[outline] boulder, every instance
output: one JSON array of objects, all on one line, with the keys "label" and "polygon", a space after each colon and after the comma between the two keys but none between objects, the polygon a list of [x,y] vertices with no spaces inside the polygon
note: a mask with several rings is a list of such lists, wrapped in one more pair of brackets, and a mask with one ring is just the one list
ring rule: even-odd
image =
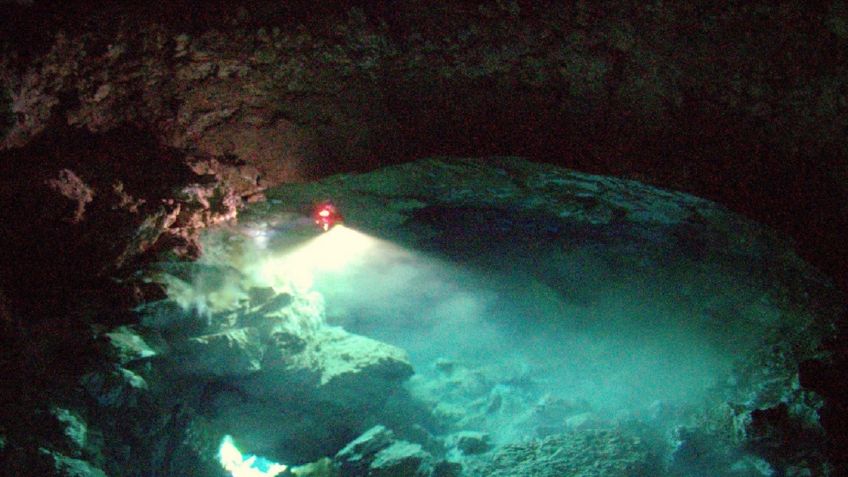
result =
[{"label": "boulder", "polygon": [[270,345],[262,364],[262,371],[251,377],[241,386],[255,396],[297,396],[314,401],[331,403],[347,408],[373,408],[386,400],[413,371],[405,352],[398,348],[375,340],[349,333],[338,327],[323,327],[310,336],[298,340],[288,334]]},{"label": "boulder", "polygon": [[[327,343],[326,349],[311,338],[324,334],[320,332],[313,336],[299,337],[287,336],[290,340],[284,352],[280,351],[274,360],[283,361],[274,365],[267,356],[260,371],[240,378],[219,380],[202,390],[204,410],[213,428],[225,430],[246,447],[266,455],[272,455],[284,462],[310,462],[336,452],[350,441],[351,431],[358,432],[381,420],[389,412],[383,406],[389,396],[400,388],[401,381],[412,368],[398,356],[387,368],[399,367],[403,372],[382,373],[384,364],[367,362],[364,356],[337,356],[330,343],[317,339],[318,343]],[[351,359],[363,366],[348,362],[343,373],[322,359]],[[384,347],[397,349],[372,342],[376,354]],[[381,440],[386,445],[390,444],[392,440],[389,435]],[[358,443],[351,448],[359,452]],[[384,350],[383,356],[393,356]],[[352,334],[349,339],[359,342]],[[376,453],[378,449],[364,453]]]},{"label": "boulder", "polygon": [[140,325],[157,331],[167,338],[194,336],[208,332],[208,320],[190,312],[172,299],[162,299],[141,304],[135,310],[139,317]]}]

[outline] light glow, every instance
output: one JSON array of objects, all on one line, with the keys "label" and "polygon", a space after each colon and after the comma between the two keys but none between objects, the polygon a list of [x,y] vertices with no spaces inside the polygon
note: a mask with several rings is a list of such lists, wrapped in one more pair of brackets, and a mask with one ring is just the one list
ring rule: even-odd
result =
[{"label": "light glow", "polygon": [[253,455],[244,456],[235,445],[231,436],[225,435],[221,442],[218,455],[219,461],[223,468],[227,471],[234,477],[274,477],[282,473],[287,469],[286,465],[276,463],[264,458]]},{"label": "light glow", "polygon": [[317,206],[313,212],[313,217],[315,224],[325,232],[344,221],[342,216],[331,202],[327,201]]},{"label": "light glow", "polygon": [[264,261],[259,272],[262,281],[280,293],[292,286],[298,291],[306,291],[312,287],[315,273],[336,272],[343,269],[352,263],[357,262],[374,249],[377,240],[340,224],[298,247],[281,255],[272,256]]}]

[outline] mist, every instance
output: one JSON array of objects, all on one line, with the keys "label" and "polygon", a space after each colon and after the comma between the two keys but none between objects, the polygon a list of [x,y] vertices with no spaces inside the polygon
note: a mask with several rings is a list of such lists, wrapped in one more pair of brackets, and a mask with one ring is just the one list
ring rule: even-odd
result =
[{"label": "mist", "polygon": [[[718,264],[701,263],[695,266],[683,257],[672,257],[661,267],[652,266],[650,260],[622,260],[621,249],[603,247],[564,249],[555,245],[521,249],[516,255],[512,241],[491,241],[469,261],[436,252],[415,250],[340,225],[325,233],[292,228],[240,228],[215,232],[206,237],[201,271],[190,282],[169,285],[171,299],[200,313],[213,313],[245,298],[250,287],[271,287],[276,292],[320,297],[309,302],[321,305],[320,322],[291,322],[302,331],[331,325],[405,349],[416,373],[405,386],[412,397],[445,409],[479,408],[485,419],[470,426],[489,432],[494,442],[502,444],[531,437],[545,426],[544,403],[555,402],[568,407],[567,413],[549,419],[552,424],[587,410],[607,422],[649,416],[657,409],[697,408],[715,387],[727,382],[736,359],[757,341],[753,315],[770,313],[769,307],[742,278]],[[653,425],[669,430],[674,424],[667,415]]]},{"label": "mist", "polygon": [[[684,404],[698,401],[729,372],[739,345],[750,337],[750,330],[730,323],[712,324],[716,298],[707,299],[701,283],[680,283],[681,278],[659,271],[653,274],[627,269],[609,270],[609,257],[577,251],[558,260],[571,263],[569,283],[560,282],[565,291],[554,289],[518,263],[508,271],[464,267],[440,257],[377,240],[343,266],[315,270],[313,288],[324,296],[328,323],[407,349],[417,373],[427,376],[438,360],[447,360],[463,366],[515,375],[534,386],[538,393],[588,402],[592,408],[611,413],[644,408],[658,401]],[[716,275],[696,278],[710,281],[709,292],[725,286],[736,302],[725,304],[732,308],[740,302],[739,291],[727,276]]]}]

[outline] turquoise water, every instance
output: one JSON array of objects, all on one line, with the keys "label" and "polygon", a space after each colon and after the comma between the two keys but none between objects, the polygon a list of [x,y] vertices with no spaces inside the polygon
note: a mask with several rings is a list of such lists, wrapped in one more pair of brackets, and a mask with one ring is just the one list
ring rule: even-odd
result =
[{"label": "turquoise water", "polygon": [[[484,373],[487,379],[515,382],[533,397],[552,396],[585,403],[606,417],[645,411],[658,402],[676,405],[697,404],[728,377],[735,358],[753,344],[752,325],[741,320],[716,323],[718,309],[739,317],[751,312],[741,308],[756,306],[755,296],[744,296],[744,288],[730,275],[697,278],[709,281],[709,289],[696,281],[685,283],[663,271],[618,269],[610,272],[604,255],[576,252],[559,257],[572,265],[559,289],[516,261],[512,270],[467,267],[408,250],[404,255],[392,258],[382,256],[336,272],[316,277],[315,288],[325,296],[329,323],[407,349],[417,374],[412,385],[427,388],[427,380],[444,378],[435,363],[447,360],[465,369]],[[724,288],[724,295],[711,295],[719,288]]]},{"label": "turquoise water", "polygon": [[[225,279],[208,279],[200,272],[187,288],[172,287],[172,299],[213,316],[243,299],[251,287],[271,287],[275,292],[310,298],[288,315],[286,327],[294,334],[336,327],[389,345],[405,352],[414,372],[397,390],[387,392],[382,410],[370,410],[359,419],[335,421],[322,412],[299,409],[293,418],[311,420],[313,428],[291,427],[305,433],[295,448],[267,441],[268,411],[255,403],[256,419],[249,412],[225,421],[239,423],[229,431],[272,460],[294,464],[333,453],[368,425],[381,424],[393,428],[399,437],[428,447],[432,454],[463,463],[465,475],[484,475],[490,453],[467,456],[446,444],[459,432],[484,432],[492,453],[559,436],[588,438],[601,431],[630,436],[652,457],[638,461],[652,469],[648,475],[770,475],[768,465],[726,442],[711,442],[732,426],[732,416],[713,422],[705,415],[720,407],[735,384],[734,367],[761,344],[760,326],[781,314],[746,270],[650,245],[569,246],[546,236],[533,240],[492,237],[473,244],[461,236],[425,250],[388,241],[341,225],[324,234],[298,233],[298,227],[273,229],[250,227],[209,235],[204,262],[228,267],[233,275]],[[704,436],[696,429],[702,425],[720,426]]]}]

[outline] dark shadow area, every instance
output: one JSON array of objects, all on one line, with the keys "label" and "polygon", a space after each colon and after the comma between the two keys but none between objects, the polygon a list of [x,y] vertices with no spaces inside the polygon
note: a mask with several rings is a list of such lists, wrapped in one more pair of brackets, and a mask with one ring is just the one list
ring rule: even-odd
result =
[{"label": "dark shadow area", "polygon": [[[174,196],[176,187],[186,184],[194,175],[183,162],[180,154],[160,148],[152,136],[140,130],[125,127],[105,134],[93,134],[76,129],[58,127],[49,129],[25,148],[4,151],[0,156],[0,239],[5,251],[0,258],[0,288],[7,291],[15,309],[25,313],[31,319],[40,320],[60,316],[95,295],[101,298],[110,296],[109,290],[118,286],[113,280],[112,267],[117,257],[125,251],[145,214],[157,210],[162,199]],[[138,201],[136,213],[127,210],[132,206],[121,201]],[[116,292],[113,299],[122,300]]]}]

